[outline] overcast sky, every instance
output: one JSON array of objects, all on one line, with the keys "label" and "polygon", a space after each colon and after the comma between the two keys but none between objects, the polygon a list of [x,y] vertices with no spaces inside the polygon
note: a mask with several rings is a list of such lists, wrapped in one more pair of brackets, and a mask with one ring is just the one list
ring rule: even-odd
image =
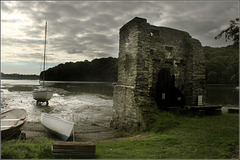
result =
[{"label": "overcast sky", "polygon": [[194,38],[199,39],[203,46],[210,46],[214,47],[227,46],[233,42],[226,42],[223,37],[221,40],[215,40],[214,37],[229,26],[229,21],[238,17],[239,6],[238,1],[227,1],[214,1],[210,2],[198,1],[186,2],[188,1],[174,1],[170,2],[156,1],[148,2],[108,1],[103,2],[95,1],[81,1],[63,2],[59,1],[43,2],[39,1],[35,2],[27,1],[26,2],[18,1],[8,2],[10,1],[1,2],[1,72],[6,73],[39,74],[41,70],[41,64],[44,47],[44,34],[45,22],[48,21],[47,48],[47,68],[52,67],[61,63],[82,61],[105,57],[118,57],[118,53],[119,29],[126,23],[135,17],[139,17],[146,18],[148,22],[152,25],[168,27],[186,31]]}]

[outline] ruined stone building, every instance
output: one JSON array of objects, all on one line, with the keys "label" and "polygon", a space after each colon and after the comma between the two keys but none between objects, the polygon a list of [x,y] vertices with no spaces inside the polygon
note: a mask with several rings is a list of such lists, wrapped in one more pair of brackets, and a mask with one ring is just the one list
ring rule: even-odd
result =
[{"label": "ruined stone building", "polygon": [[197,105],[201,105],[205,103],[205,78],[204,55],[201,44],[198,40],[194,39],[186,32],[170,28],[154,26],[149,24],[146,19],[136,17],[121,27],[120,31],[118,73],[118,83],[114,87],[113,103],[114,113],[112,123],[112,127],[128,130],[139,130],[144,127],[143,114],[153,107],[158,106],[159,109],[166,109],[177,106],[182,107],[186,105],[192,106]]}]

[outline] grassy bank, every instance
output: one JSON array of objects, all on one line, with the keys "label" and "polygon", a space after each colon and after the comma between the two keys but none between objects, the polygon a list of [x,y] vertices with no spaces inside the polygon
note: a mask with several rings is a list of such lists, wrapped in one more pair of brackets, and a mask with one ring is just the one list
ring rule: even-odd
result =
[{"label": "grassy bank", "polygon": [[32,140],[27,140],[24,142],[21,140],[15,140],[3,141],[1,143],[1,158],[4,159],[52,159],[53,157],[51,154],[51,141],[48,140],[48,139],[42,137]]},{"label": "grassy bank", "polygon": [[[151,159],[220,159],[239,158],[239,153],[238,149],[239,141],[239,114],[225,114],[213,116],[206,116],[200,117],[186,116],[163,112],[153,118],[154,119],[160,119],[151,124],[151,132],[141,133],[131,137],[122,138],[100,142],[96,143],[96,158],[105,159]],[[40,158],[50,159],[54,158],[51,154],[51,141],[44,139],[37,140],[28,140],[24,143],[20,141],[14,141],[2,142],[1,149],[2,158],[11,158],[42,159]]]},{"label": "grassy bank", "polygon": [[215,116],[196,117],[182,116],[166,113],[159,114],[165,120],[161,121],[156,121],[153,125],[153,132],[147,133],[132,137],[102,142],[97,145],[97,152],[98,158],[124,159],[128,158],[133,159],[133,158],[142,159],[215,159],[238,158],[239,130],[239,119],[238,114],[233,115],[226,114]]}]

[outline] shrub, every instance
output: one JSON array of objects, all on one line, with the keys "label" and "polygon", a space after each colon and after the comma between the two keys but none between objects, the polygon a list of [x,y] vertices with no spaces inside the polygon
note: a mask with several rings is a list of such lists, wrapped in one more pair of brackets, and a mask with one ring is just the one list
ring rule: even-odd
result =
[{"label": "shrub", "polygon": [[1,144],[1,158],[6,159],[29,159],[52,158],[51,151],[51,141],[50,141],[45,138],[37,138],[39,139],[32,140],[28,140],[24,142],[21,140],[17,140],[3,141]]}]

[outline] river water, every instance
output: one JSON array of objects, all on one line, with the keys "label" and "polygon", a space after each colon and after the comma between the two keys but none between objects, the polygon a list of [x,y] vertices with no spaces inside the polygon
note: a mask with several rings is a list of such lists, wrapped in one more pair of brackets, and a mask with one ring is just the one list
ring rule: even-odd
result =
[{"label": "river water", "polygon": [[[6,80],[2,79],[1,82],[1,112],[5,111],[12,108],[24,108],[28,113],[28,122],[39,122],[41,113],[44,112],[56,115],[65,119],[73,121],[77,123],[84,123],[99,126],[106,127],[110,127],[110,122],[112,118],[113,107],[113,101],[112,97],[113,91],[113,87],[112,83],[88,82],[47,82],[48,87],[54,91],[54,95],[49,102],[49,106],[45,106],[45,104],[39,105],[41,106],[36,106],[36,101],[32,97],[32,90],[39,87],[39,83],[38,80]],[[207,85],[207,103],[211,104],[232,105],[239,105],[239,90],[235,90],[235,86],[231,85]]]}]

